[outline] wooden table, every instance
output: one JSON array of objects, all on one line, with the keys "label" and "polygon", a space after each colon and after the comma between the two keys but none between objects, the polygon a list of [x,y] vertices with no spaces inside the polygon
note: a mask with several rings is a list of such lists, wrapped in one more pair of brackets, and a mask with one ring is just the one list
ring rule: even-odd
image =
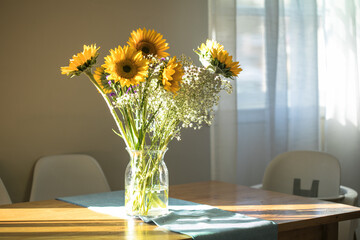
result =
[{"label": "wooden table", "polygon": [[[274,221],[278,224],[279,239],[337,239],[338,221],[360,218],[360,208],[340,204],[283,194],[220,182],[212,181],[171,186],[170,191],[171,197],[215,206],[224,210],[235,211],[246,215]],[[138,240],[145,239],[167,240],[184,239],[190,239],[187,236],[171,232],[135,219],[126,220],[94,212],[88,209],[64,202],[55,200],[20,203],[0,206],[0,239],[134,239]]]}]

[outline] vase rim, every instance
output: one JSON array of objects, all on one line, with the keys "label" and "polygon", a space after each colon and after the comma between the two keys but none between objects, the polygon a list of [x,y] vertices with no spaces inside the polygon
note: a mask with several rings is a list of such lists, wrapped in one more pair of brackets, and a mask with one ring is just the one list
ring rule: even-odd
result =
[{"label": "vase rim", "polygon": [[165,152],[169,149],[167,147],[164,149],[151,149],[150,146],[145,146],[145,148],[140,150],[137,150],[126,147],[125,149],[130,152],[141,152],[145,151],[154,152]]}]

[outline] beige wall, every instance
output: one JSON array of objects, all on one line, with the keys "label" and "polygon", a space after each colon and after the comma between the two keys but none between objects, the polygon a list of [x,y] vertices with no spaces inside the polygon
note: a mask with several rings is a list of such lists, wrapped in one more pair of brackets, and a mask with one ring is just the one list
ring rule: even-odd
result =
[{"label": "beige wall", "polygon": [[[1,70],[0,107],[1,111],[0,126],[0,174],[14,203],[28,200],[34,163],[40,156],[65,153],[86,153],[96,158],[102,167],[113,190],[123,189],[123,175],[128,159],[124,144],[121,139],[113,134],[112,129],[114,124],[104,102],[85,76],[70,79],[60,74],[59,68],[68,64],[68,59],[74,54],[82,50],[82,45],[95,43],[102,48],[98,63],[103,63],[103,57],[107,54],[109,49],[125,44],[131,31],[139,27],[153,28],[164,35],[170,45],[170,54],[175,55],[185,53],[198,62],[193,50],[207,37],[207,0],[152,0],[38,0],[0,0],[0,62]],[[206,180],[210,178],[209,128],[205,127],[201,131],[184,130],[181,142],[174,141],[170,144],[170,148],[165,157],[169,170],[171,184]]]}]

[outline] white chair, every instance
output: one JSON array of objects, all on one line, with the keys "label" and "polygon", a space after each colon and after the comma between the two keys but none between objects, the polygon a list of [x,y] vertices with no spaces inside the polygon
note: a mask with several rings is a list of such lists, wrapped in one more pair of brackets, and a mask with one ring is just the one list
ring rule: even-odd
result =
[{"label": "white chair", "polygon": [[[329,154],[323,152],[309,151],[291,151],[279,155],[270,162],[265,171],[262,184],[256,185],[251,187],[302,196],[337,202],[350,205],[357,206],[358,196],[357,192],[351,188],[340,185],[340,164],[337,158]],[[357,220],[340,222],[339,227],[339,240],[353,240],[357,224]]]},{"label": "white chair", "polygon": [[35,164],[32,187],[30,197],[30,201],[46,200],[67,196],[88,194],[102,192],[107,192],[111,191],[106,178],[100,166],[94,158],[90,156],[82,154],[67,154],[65,155],[59,155],[47,156],[40,159]]},{"label": "white chair", "polygon": [[6,188],[1,179],[0,177],[0,205],[9,204],[13,203],[12,202],[9,196]]}]

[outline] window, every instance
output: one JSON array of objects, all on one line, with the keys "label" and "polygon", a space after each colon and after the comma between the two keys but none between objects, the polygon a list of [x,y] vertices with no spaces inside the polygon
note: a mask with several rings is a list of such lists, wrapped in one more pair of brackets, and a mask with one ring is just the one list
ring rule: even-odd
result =
[{"label": "window", "polygon": [[265,15],[264,0],[237,0],[237,13],[236,26],[237,40],[236,44],[237,48],[236,52],[237,60],[244,69],[237,80],[237,104],[238,110],[261,109],[265,108],[266,94],[265,61],[265,51],[264,22]]}]

